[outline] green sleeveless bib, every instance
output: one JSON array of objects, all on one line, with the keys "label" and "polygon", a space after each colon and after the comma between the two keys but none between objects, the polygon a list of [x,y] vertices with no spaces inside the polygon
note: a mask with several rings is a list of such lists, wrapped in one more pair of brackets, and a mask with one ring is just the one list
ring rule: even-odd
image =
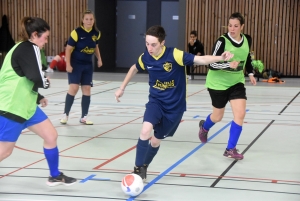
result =
[{"label": "green sleeveless bib", "polygon": [[34,83],[25,77],[21,77],[17,75],[13,68],[11,64],[12,55],[16,47],[21,43],[18,43],[10,50],[6,56],[0,72],[0,110],[4,112],[8,112],[14,114],[23,118],[27,120],[31,118],[35,112],[37,105],[36,100],[37,102],[38,93],[32,90]]},{"label": "green sleeveless bib", "polygon": [[229,51],[234,54],[234,57],[229,61],[238,61],[240,62],[237,68],[238,69],[231,69],[229,68],[217,70],[209,70],[208,74],[207,75],[206,82],[205,86],[208,88],[218,90],[225,90],[234,85],[238,83],[245,83],[244,70],[244,69],[249,52],[249,45],[247,39],[245,35],[243,35],[243,44],[241,47],[237,47],[233,46],[231,42],[226,37],[222,36],[225,40],[225,46],[224,51]]}]

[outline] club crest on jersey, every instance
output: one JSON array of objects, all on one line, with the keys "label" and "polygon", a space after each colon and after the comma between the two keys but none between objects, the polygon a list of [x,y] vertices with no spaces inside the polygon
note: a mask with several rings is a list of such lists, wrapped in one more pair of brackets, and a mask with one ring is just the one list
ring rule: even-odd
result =
[{"label": "club crest on jersey", "polygon": [[92,38],[93,41],[95,42],[97,40],[97,36],[93,35]]},{"label": "club crest on jersey", "polygon": [[170,72],[172,69],[172,63],[170,63],[166,62],[163,66],[164,69],[168,72]]}]

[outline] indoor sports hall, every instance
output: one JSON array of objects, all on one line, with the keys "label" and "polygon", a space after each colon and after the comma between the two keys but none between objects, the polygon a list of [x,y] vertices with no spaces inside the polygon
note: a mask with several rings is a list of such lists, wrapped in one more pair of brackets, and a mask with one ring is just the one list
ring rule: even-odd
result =
[{"label": "indoor sports hall", "polygon": [[[50,81],[50,88],[44,89],[40,88],[38,92],[48,99],[48,107],[41,107],[58,132],[59,170],[68,176],[76,178],[77,182],[70,186],[61,185],[50,187],[46,184],[50,175],[48,164],[43,151],[43,139],[27,129],[23,129],[11,155],[0,162],[0,201],[197,201],[300,201],[300,21],[300,1],[296,0],[276,1],[254,0],[61,0],[0,0],[0,74],[4,61],[10,49],[3,45],[7,41],[20,42],[20,20],[26,16],[43,18],[50,25],[50,34],[44,47],[46,67],[43,71]],[[243,14],[245,21],[242,33],[251,36],[252,42],[249,52],[252,61],[258,61],[252,63],[257,81],[256,87],[250,83],[249,73],[245,71],[245,84],[247,100],[242,132],[236,147],[243,156],[244,160],[237,160],[223,156],[228,140],[232,122],[234,117],[230,104],[226,105],[223,119],[212,127],[209,131],[207,143],[201,143],[199,136],[199,122],[206,119],[212,111],[212,100],[206,86],[208,66],[192,66],[187,77],[186,95],[187,109],[173,137],[168,137],[162,140],[159,151],[147,169],[147,178],[142,192],[137,196],[127,196],[121,188],[121,181],[127,175],[132,173],[135,165],[136,149],[142,127],[145,108],[149,94],[149,72],[137,73],[130,81],[118,103],[114,94],[120,87],[130,67],[137,62],[140,55],[146,50],[145,45],[146,29],[154,25],[160,25],[166,29],[166,47],[174,47],[187,52],[191,31],[195,29],[198,38],[204,46],[205,55],[210,55],[217,39],[223,34],[228,32],[228,17],[235,12]],[[93,122],[93,126],[80,123],[82,115],[82,90],[76,93],[67,124],[61,124],[69,86],[68,73],[50,66],[56,55],[64,49],[76,27],[84,26],[82,13],[92,13],[101,35],[98,45],[101,54],[102,66],[98,68],[97,58],[93,55],[91,99],[87,118]],[[0,120],[0,131],[5,125]]]},{"label": "indoor sports hall", "polygon": [[198,139],[199,120],[204,119],[211,109],[210,98],[204,84],[204,77],[196,77],[188,83],[187,108],[181,123],[174,137],[165,139],[162,143],[159,152],[148,169],[148,176],[143,192],[136,198],[126,196],[121,189],[121,179],[133,170],[136,144],[142,124],[143,113],[148,96],[147,74],[138,74],[129,84],[124,95],[118,104],[115,100],[114,93],[119,87],[124,77],[124,73],[95,73],[94,78],[94,86],[92,90],[92,100],[89,115],[90,119],[94,121],[94,125],[89,126],[80,124],[79,120],[81,111],[80,100],[75,100],[70,117],[67,125],[61,125],[59,121],[62,115],[65,95],[67,91],[67,77],[65,73],[56,72],[47,74],[51,77],[51,88],[39,91],[49,99],[49,104],[44,110],[51,120],[59,133],[60,167],[63,172],[78,179],[78,183],[69,187],[63,186],[49,187],[45,184],[49,173],[42,149],[42,140],[35,134],[24,130],[11,157],[1,162],[0,193],[0,200],[11,201],[31,201],[86,200],[208,200],[266,200],[279,201],[283,200],[296,201],[300,199],[300,184],[299,169],[300,159],[298,149],[300,142],[299,136],[300,102],[299,79],[286,79],[286,84],[279,84],[259,82],[256,87],[246,83],[247,93],[247,112],[241,137],[237,147],[244,154],[245,158],[239,161],[227,158],[222,155],[228,139],[228,127],[232,119],[231,106],[226,107],[225,115],[222,121],[214,126],[210,131],[208,144],[202,144]]}]

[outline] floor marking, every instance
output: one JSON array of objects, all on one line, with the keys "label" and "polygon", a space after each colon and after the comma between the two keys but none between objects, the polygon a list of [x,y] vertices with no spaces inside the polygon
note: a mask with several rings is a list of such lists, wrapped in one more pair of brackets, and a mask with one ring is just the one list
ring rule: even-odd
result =
[{"label": "floor marking", "polygon": [[[199,145],[182,158],[175,163],[166,170],[159,175],[151,181],[146,185],[145,185],[143,190],[141,194],[140,195],[154,184],[164,176],[170,172],[170,171],[176,167],[185,160],[201,148],[206,144],[201,143],[200,145]],[[207,142],[208,142],[218,135],[220,133],[225,129],[232,123],[230,122],[227,124],[213,135],[212,136],[208,138]],[[127,201],[131,201],[135,199],[135,198],[139,196],[134,196],[136,197],[131,197],[127,199]]]},{"label": "floor marking", "polygon": [[[155,178],[146,185],[145,185],[143,190],[141,194],[140,195],[154,184],[164,176],[170,172],[170,171],[176,167],[185,160],[201,148],[206,144],[201,143],[200,145],[199,145],[183,157],[171,166],[170,167]],[[231,125],[232,121],[231,121],[228,123],[218,131],[207,139],[207,142],[211,141],[214,138],[229,126]],[[134,196],[131,197],[127,199],[127,201],[131,201],[135,199],[135,198],[139,196],[132,197]],[[250,109],[246,109],[246,112],[250,111],[248,110]]]},{"label": "floor marking", "polygon": [[89,176],[79,182],[79,183],[83,183],[87,182],[87,181],[92,179],[92,178],[96,176],[97,175],[93,174]]}]

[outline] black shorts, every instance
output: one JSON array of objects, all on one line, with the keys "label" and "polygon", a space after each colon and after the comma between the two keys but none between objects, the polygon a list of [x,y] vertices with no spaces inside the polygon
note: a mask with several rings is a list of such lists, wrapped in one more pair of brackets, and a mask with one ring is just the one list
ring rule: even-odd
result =
[{"label": "black shorts", "polygon": [[228,101],[235,99],[245,99],[247,100],[246,94],[246,90],[243,83],[239,83],[225,90],[220,90],[208,89],[212,101],[212,105],[216,108],[218,108],[220,109],[225,107]]}]

